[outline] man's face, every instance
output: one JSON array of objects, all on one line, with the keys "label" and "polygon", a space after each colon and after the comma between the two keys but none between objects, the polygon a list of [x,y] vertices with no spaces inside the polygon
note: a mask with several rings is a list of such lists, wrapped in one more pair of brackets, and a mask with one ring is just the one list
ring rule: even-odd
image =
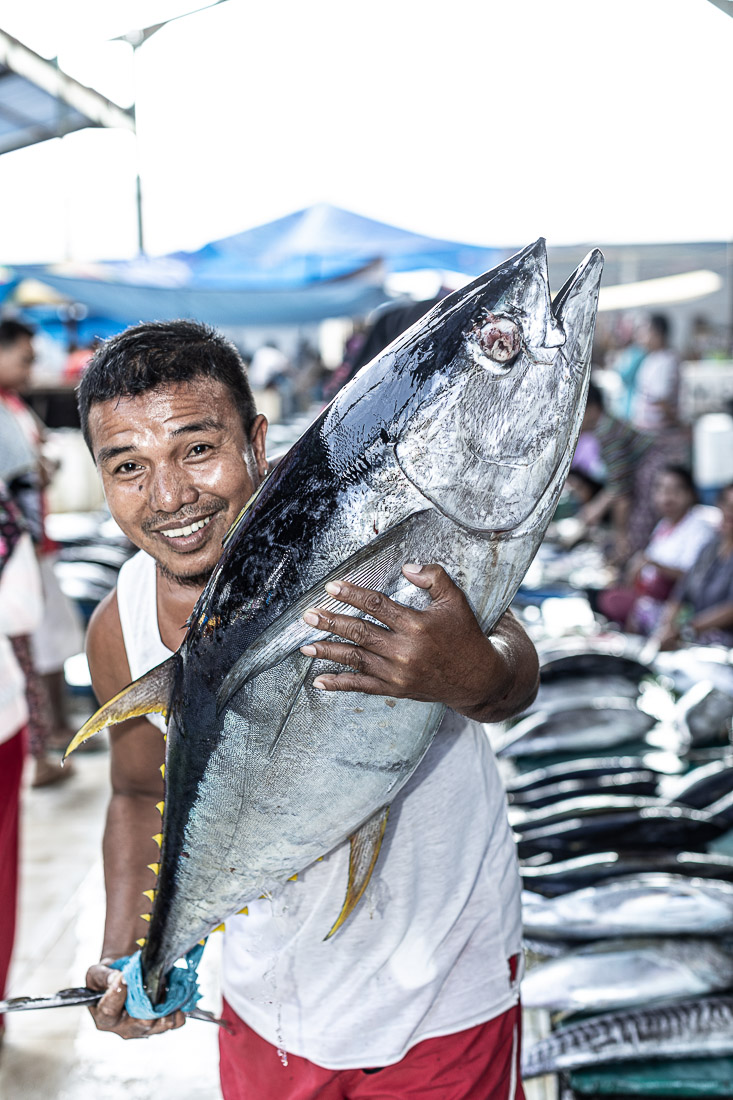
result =
[{"label": "man's face", "polygon": [[201,586],[220,558],[222,539],[266,472],[265,444],[266,420],[258,416],[248,440],[230,392],[222,383],[202,376],[188,382],[169,385],[142,394],[94,404],[89,412],[89,428],[94,456],[100,471],[110,512],[129,539],[156,559],[163,574],[184,585]]},{"label": "man's face", "polygon": [[9,347],[0,347],[0,387],[15,392],[21,391],[27,387],[29,381],[31,368],[35,357],[31,338],[27,336],[20,336]]}]

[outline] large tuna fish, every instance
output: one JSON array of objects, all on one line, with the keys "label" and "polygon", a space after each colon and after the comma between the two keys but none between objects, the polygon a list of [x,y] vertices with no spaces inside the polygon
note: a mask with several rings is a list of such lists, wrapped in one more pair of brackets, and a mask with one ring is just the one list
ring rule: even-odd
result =
[{"label": "large tuna fish", "polygon": [[314,690],[314,677],[332,667],[301,655],[298,648],[324,635],[305,624],[301,615],[311,604],[355,613],[323,592],[327,580],[342,578],[380,590],[406,604],[424,607],[425,593],[405,581],[400,566],[409,561],[439,561],[465,592],[483,628],[489,631],[508,606],[543,536],[566,476],[582,418],[602,261],[599,251],[591,252],[551,305],[543,240],[444,300],[358,374],[276,467],[231,529],[221,560],[192,615],[189,632],[178,653],[111,701],[76,737],[75,745],[104,725],[156,709],[168,713],[162,848],[149,936],[141,958],[146,989],[155,1004],[161,997],[169,968],[196,942],[250,900],[280,887],[288,878],[351,837],[350,878],[338,927],[359,900],[376,860],[390,804],[419,764],[443,715],[443,705]]}]

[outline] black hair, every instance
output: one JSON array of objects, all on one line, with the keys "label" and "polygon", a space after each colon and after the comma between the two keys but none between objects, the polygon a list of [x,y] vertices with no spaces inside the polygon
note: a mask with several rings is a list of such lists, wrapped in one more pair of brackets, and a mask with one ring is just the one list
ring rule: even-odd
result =
[{"label": "black hair", "polygon": [[90,361],[76,390],[82,432],[87,445],[91,449],[88,421],[91,405],[122,397],[134,397],[162,386],[191,380],[203,376],[220,382],[228,388],[248,436],[257,413],[242,356],[231,342],[211,327],[194,321],[177,320],[165,322],[147,322],[132,327],[102,343]]},{"label": "black hair", "polygon": [[692,495],[696,503],[699,499],[697,489],[691,472],[689,468],[680,464],[668,463],[663,466],[658,473],[662,474],[667,473],[676,477]]},{"label": "black hair", "polygon": [[0,348],[8,348],[14,345],[19,339],[27,337],[32,338],[35,334],[35,330],[30,326],[22,322],[12,319],[7,319],[0,322]]},{"label": "black hair", "polygon": [[649,318],[649,325],[665,343],[668,341],[670,332],[670,323],[668,318],[663,314],[652,314]]},{"label": "black hair", "polygon": [[601,413],[605,410],[605,406],[603,394],[599,386],[592,382],[589,382],[587,398],[587,406],[600,409]]}]

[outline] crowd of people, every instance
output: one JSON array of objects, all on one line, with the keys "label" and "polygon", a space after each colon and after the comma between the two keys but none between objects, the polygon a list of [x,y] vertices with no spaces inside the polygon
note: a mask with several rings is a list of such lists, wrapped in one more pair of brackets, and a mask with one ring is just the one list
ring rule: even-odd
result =
[{"label": "crowd of people", "polygon": [[680,359],[670,344],[670,325],[665,315],[653,314],[640,330],[638,339],[628,339],[610,355],[607,365],[618,376],[611,395],[591,381],[582,432],[568,483],[587,535],[602,540],[608,562],[617,570],[616,582],[597,596],[598,610],[610,621],[629,631],[654,638],[663,649],[694,641],[705,644],[733,645],[733,485],[722,485],[714,506],[701,504],[692,472],[692,437],[679,415]]}]

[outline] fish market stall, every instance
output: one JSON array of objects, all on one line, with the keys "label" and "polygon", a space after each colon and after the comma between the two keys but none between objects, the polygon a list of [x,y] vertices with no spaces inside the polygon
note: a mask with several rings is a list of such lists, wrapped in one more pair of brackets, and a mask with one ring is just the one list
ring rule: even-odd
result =
[{"label": "fish market stall", "polygon": [[594,614],[587,596],[604,581],[602,559],[590,545],[563,555],[548,537],[518,595],[519,610],[539,649],[542,681],[536,701],[522,717],[488,729],[504,778],[523,879],[523,919],[527,965],[521,996],[528,1021],[523,1068],[527,1083],[556,1081],[557,1096],[733,1096],[733,711],[733,663],[728,649],[698,646],[660,654],[647,641],[611,629]]}]

